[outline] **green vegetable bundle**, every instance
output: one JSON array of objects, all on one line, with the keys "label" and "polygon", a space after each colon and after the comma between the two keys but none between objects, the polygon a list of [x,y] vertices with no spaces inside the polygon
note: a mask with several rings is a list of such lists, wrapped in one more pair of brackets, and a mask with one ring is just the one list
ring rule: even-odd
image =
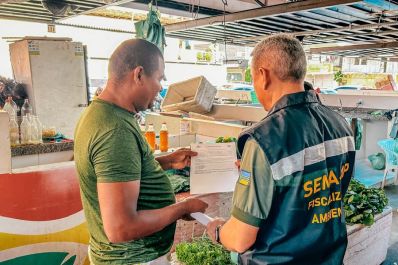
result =
[{"label": "green vegetable bundle", "polygon": [[219,137],[216,139],[216,143],[226,143],[231,142],[235,142],[238,140],[234,137]]},{"label": "green vegetable bundle", "polygon": [[381,213],[388,203],[388,200],[385,193],[382,189],[372,188],[367,188],[362,184],[356,180],[352,179],[349,185],[348,190],[344,198],[344,203],[345,215],[347,223],[352,224],[363,224],[367,226],[371,226],[374,222],[374,215]]},{"label": "green vegetable bundle", "polygon": [[211,240],[207,237],[203,236],[203,237],[195,239],[191,243],[185,242],[181,243],[176,246],[176,254],[178,260],[186,265],[233,265],[230,256],[230,252],[224,249],[221,245],[217,245],[211,242]]}]

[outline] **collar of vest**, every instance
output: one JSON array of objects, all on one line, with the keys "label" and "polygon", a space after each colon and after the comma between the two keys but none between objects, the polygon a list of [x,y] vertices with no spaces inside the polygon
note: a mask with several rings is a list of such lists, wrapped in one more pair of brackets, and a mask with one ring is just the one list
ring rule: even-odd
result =
[{"label": "collar of vest", "polygon": [[316,93],[314,90],[309,90],[311,91],[306,91],[294,93],[292,94],[288,94],[279,99],[269,112],[268,116],[280,110],[290,106],[303,104],[312,103],[319,103]]}]

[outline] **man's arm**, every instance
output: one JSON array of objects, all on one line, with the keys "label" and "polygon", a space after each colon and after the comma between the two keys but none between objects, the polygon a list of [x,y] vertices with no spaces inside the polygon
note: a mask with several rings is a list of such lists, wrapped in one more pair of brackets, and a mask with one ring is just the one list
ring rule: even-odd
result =
[{"label": "man's arm", "polygon": [[161,230],[186,214],[196,211],[202,212],[207,208],[207,204],[197,199],[192,199],[160,209],[143,211],[137,211],[137,203],[140,190],[140,183],[142,167],[141,161],[142,157],[139,152],[140,148],[139,146],[140,142],[130,131],[122,127],[110,131],[100,138],[97,143],[93,145],[91,152],[91,157],[97,179],[97,190],[102,220],[105,232],[108,238],[112,242],[122,242],[129,241],[147,236]]},{"label": "man's arm", "polygon": [[211,239],[215,241],[216,226],[221,226],[219,232],[219,239],[224,247],[235,252],[242,253],[246,251],[255,243],[260,226],[263,220],[267,218],[272,203],[273,191],[273,182],[272,175],[269,163],[266,158],[264,153],[255,140],[250,139],[246,142],[241,161],[236,163],[240,170],[240,176],[236,184],[233,198],[231,218],[226,222],[221,219],[216,219],[207,225],[207,232]]},{"label": "man's arm", "polygon": [[211,239],[215,242],[215,235],[216,227],[222,225],[220,228],[220,236],[219,234],[221,244],[226,248],[231,251],[242,253],[248,250],[255,242],[259,228],[245,223],[240,221],[233,216],[226,222],[221,219],[217,219],[211,223],[207,227],[207,231]]},{"label": "man's arm", "polygon": [[208,205],[199,199],[189,199],[160,209],[150,210],[145,210],[137,211],[137,203],[140,186],[140,181],[128,181],[130,182],[100,183],[97,184],[100,209],[105,232],[110,242],[116,243],[134,240],[150,235],[161,230],[185,215],[195,212],[204,212]]}]

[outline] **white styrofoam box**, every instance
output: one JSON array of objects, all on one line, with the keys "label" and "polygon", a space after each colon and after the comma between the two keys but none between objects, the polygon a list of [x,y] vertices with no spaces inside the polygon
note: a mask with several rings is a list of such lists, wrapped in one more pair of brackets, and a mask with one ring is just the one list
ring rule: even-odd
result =
[{"label": "white styrofoam box", "polygon": [[200,76],[173,84],[169,86],[166,96],[162,104],[162,110],[167,112],[180,110],[182,111],[200,113],[206,113],[210,111],[212,107],[215,97],[217,90],[204,76]]},{"label": "white styrofoam box", "polygon": [[0,173],[11,173],[11,150],[9,132],[9,117],[7,112],[3,111],[0,110],[0,128],[2,128],[0,131]]}]

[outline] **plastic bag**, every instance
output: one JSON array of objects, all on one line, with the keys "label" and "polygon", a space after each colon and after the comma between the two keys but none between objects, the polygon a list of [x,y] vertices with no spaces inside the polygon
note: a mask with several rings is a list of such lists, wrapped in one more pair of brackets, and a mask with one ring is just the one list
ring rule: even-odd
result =
[{"label": "plastic bag", "polygon": [[376,153],[378,154],[373,154],[368,157],[369,160],[371,164],[373,169],[380,170],[384,170],[385,168],[386,162],[386,158],[384,154],[382,153]]},{"label": "plastic bag", "polygon": [[395,138],[394,151],[396,153],[398,153],[398,137],[396,140]]},{"label": "plastic bag", "polygon": [[146,20],[140,21],[135,23],[136,35],[137,38],[144,39],[158,46],[159,49],[163,52],[166,44],[165,35],[165,30],[161,23],[159,18],[160,14],[158,11],[154,10],[150,3],[150,9],[147,15]]}]

